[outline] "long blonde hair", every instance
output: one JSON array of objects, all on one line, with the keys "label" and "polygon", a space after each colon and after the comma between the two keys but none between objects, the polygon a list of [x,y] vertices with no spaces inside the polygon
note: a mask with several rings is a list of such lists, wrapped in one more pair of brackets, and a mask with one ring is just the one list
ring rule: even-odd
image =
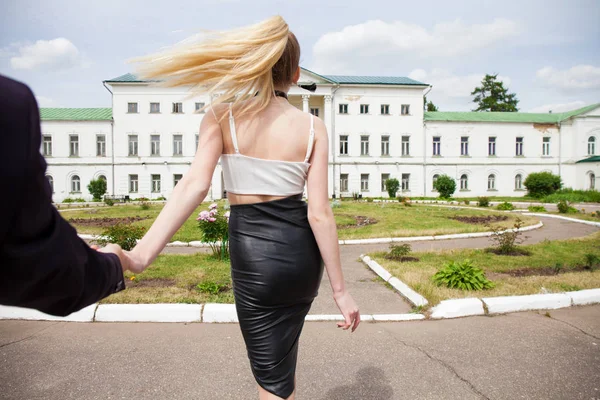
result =
[{"label": "long blonde hair", "polygon": [[191,86],[191,94],[208,94],[212,100],[216,94],[220,95],[211,102],[213,106],[220,103],[231,101],[235,104],[244,103],[236,113],[241,114],[248,112],[256,113],[266,108],[273,97],[275,86],[292,84],[293,76],[299,65],[300,47],[296,38],[282,17],[274,16],[257,24],[223,32],[213,33],[199,42],[179,44],[162,52],[132,60],[140,63],[137,73],[143,79],[160,81],[159,85],[171,87],[180,86]]}]

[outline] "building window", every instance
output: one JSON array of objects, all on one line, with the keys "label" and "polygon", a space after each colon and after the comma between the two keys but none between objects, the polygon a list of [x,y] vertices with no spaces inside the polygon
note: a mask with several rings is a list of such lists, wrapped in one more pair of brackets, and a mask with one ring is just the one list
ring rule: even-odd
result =
[{"label": "building window", "polygon": [[360,114],[368,114],[369,112],[369,105],[367,104],[361,104],[360,107]]},{"label": "building window", "polygon": [[595,184],[596,178],[594,173],[590,173],[589,176],[589,189],[591,190],[595,190]]},{"label": "building window", "polygon": [[150,113],[160,113],[160,103],[156,102],[151,102],[150,105]]},{"label": "building window", "polygon": [[183,104],[180,102],[174,102],[176,103],[172,103],[172,113],[183,113]]},{"label": "building window", "polygon": [[401,105],[401,115],[409,115],[410,113],[410,105],[406,104],[402,104],[404,105]]},{"label": "building window", "polygon": [[51,193],[54,193],[54,181],[52,176],[48,175],[46,175],[46,177],[48,181],[51,191]]},{"label": "building window", "polygon": [[161,191],[161,178],[160,174],[155,174],[151,175],[152,184],[152,188],[151,189],[152,193],[160,193]]},{"label": "building window", "polygon": [[52,137],[48,135],[43,135],[43,155],[46,156],[52,156]]},{"label": "building window", "polygon": [[595,140],[596,138],[592,136],[588,138],[588,142],[587,151],[588,155],[595,155]]},{"label": "building window", "polygon": [[437,189],[435,187],[436,182],[439,177],[439,174],[435,174],[433,177],[432,184],[432,191],[436,191]]},{"label": "building window", "polygon": [[550,137],[545,137],[543,138],[542,155],[545,156],[549,156],[550,154]]},{"label": "building window", "polygon": [[468,177],[466,174],[462,174],[460,178],[460,190],[468,190]]},{"label": "building window", "polygon": [[138,154],[138,135],[129,135],[128,138],[128,155],[131,156],[137,156]]},{"label": "building window", "polygon": [[79,176],[78,175],[74,175],[71,179],[71,192],[74,193],[80,193],[81,191],[81,181]]},{"label": "building window", "polygon": [[517,174],[515,177],[515,190],[522,190],[522,176],[521,174]]},{"label": "building window", "polygon": [[361,190],[362,192],[369,191],[369,174],[361,174]]},{"label": "building window", "polygon": [[106,155],[106,136],[104,135],[97,135],[96,140],[97,138],[97,156],[100,157],[105,157]]},{"label": "building window", "polygon": [[386,183],[389,178],[390,180],[390,174],[381,174],[381,192],[386,192],[387,190]]},{"label": "building window", "polygon": [[102,175],[100,175],[99,174],[98,179],[101,180],[107,181],[107,180],[106,176]]},{"label": "building window", "polygon": [[174,184],[174,188],[177,185],[182,178],[184,176],[181,174],[174,174],[173,176]]},{"label": "building window", "polygon": [[129,192],[133,193],[137,193],[138,191],[138,182],[139,182],[137,173],[134,175],[129,175]]},{"label": "building window", "polygon": [[516,140],[516,150],[515,155],[518,156],[522,156],[523,154],[523,137],[517,137]]},{"label": "building window", "polygon": [[410,178],[410,174],[402,174],[401,183],[401,187],[402,191],[410,191],[410,185],[409,187]]},{"label": "building window", "polygon": [[468,156],[469,154],[469,138],[467,137],[461,137],[461,156]]},{"label": "building window", "polygon": [[129,102],[128,105],[128,113],[138,113],[138,103],[136,102]]},{"label": "building window", "polygon": [[496,154],[496,137],[489,137],[488,140],[488,155],[491,156],[495,156]]},{"label": "building window", "polygon": [[488,190],[495,190],[496,186],[495,187],[496,178],[494,174],[490,174],[488,177]]},{"label": "building window", "polygon": [[340,138],[340,155],[348,155],[348,136],[346,135],[341,135]]},{"label": "building window", "polygon": [[402,136],[402,156],[409,156],[410,154],[410,136]]},{"label": "building window", "polygon": [[382,136],[381,139],[381,155],[384,156],[388,156],[390,155],[389,148],[390,150],[390,145],[389,136]]},{"label": "building window", "polygon": [[361,137],[361,156],[365,156],[369,155],[369,137],[368,135],[364,135],[362,136]]},{"label": "building window", "polygon": [[437,136],[439,137],[433,137],[433,155],[436,156],[440,156],[441,154],[441,137]]},{"label": "building window", "polygon": [[73,157],[79,156],[79,144],[78,135],[69,135],[70,143],[70,156]]},{"label": "building window", "polygon": [[340,174],[340,191],[343,192],[348,192],[348,183],[349,175],[347,174]]},{"label": "building window", "polygon": [[319,109],[317,108],[310,108],[310,113],[316,117],[319,117]]},{"label": "building window", "polygon": [[182,155],[182,151],[183,135],[173,135],[173,155],[176,156],[180,156]]},{"label": "building window", "polygon": [[381,114],[384,115],[389,115],[390,113],[389,109],[389,105],[387,104],[382,104],[381,107]]},{"label": "building window", "polygon": [[348,104],[339,104],[339,114],[348,114]]},{"label": "building window", "polygon": [[154,156],[159,156],[160,154],[160,135],[151,135],[151,155]]},{"label": "building window", "polygon": [[205,103],[203,102],[196,102],[195,105],[195,112],[198,113],[205,113],[205,110],[203,108],[205,107]]}]

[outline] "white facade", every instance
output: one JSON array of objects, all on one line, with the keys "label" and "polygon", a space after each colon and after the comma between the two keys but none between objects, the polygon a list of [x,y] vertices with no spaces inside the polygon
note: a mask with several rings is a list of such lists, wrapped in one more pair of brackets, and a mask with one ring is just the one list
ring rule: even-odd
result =
[{"label": "white facade", "polygon": [[[600,107],[556,124],[489,122],[450,122],[424,119],[423,94],[428,85],[366,83],[358,77],[350,83],[337,81],[304,70],[300,81],[318,83],[314,94],[295,86],[290,90],[289,99],[292,104],[323,119],[330,135],[330,168],[329,191],[331,195],[347,197],[358,191],[365,197],[387,196],[382,183],[386,178],[397,178],[401,183],[401,192],[408,197],[437,195],[432,186],[435,175],[448,174],[457,180],[456,197],[489,196],[519,196],[525,193],[523,182],[530,172],[548,171],[561,175],[565,186],[580,189],[598,188],[596,181],[600,175],[600,162],[575,163],[591,155],[600,155]],[[181,89],[160,88],[130,79],[107,82],[112,93],[112,121],[42,121],[42,131],[52,139],[52,154],[47,156],[49,174],[53,180],[55,202],[70,197],[92,198],[86,189],[89,181],[102,175],[108,180],[108,194],[150,198],[169,197],[178,178],[188,170],[196,151],[198,130],[204,114],[195,110],[210,102],[208,98],[190,98],[189,93]],[[210,195],[214,200],[224,195],[220,165],[215,170]],[[78,136],[79,155],[70,155],[70,137]],[[98,155],[98,137],[105,137],[105,154]],[[491,154],[490,138],[494,138],[495,154]],[[80,178],[80,186],[73,182],[74,175]]]}]

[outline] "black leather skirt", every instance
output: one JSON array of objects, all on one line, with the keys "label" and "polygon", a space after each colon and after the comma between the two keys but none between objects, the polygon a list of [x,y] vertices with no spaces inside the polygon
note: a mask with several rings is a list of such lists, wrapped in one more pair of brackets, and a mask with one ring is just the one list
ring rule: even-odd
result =
[{"label": "black leather skirt", "polygon": [[247,205],[232,205],[229,226],[229,239],[233,288],[239,324],[244,338],[252,371],[258,384],[267,391],[285,399],[293,393],[299,338],[305,318],[318,291],[323,272],[323,262],[307,217],[307,205],[300,194],[279,200]]}]

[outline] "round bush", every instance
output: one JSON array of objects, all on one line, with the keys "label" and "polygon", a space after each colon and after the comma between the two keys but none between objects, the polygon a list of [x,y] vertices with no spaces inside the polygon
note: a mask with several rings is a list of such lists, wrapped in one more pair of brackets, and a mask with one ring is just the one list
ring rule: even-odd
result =
[{"label": "round bush", "polygon": [[455,180],[451,177],[447,175],[440,175],[434,184],[434,188],[439,192],[439,197],[445,199],[449,199],[454,193],[456,189],[456,184]]},{"label": "round bush", "polygon": [[558,176],[548,172],[541,172],[537,173],[532,173],[528,175],[524,182],[524,184],[528,191],[528,196],[539,198],[550,195],[560,189],[562,185],[561,178]]}]

